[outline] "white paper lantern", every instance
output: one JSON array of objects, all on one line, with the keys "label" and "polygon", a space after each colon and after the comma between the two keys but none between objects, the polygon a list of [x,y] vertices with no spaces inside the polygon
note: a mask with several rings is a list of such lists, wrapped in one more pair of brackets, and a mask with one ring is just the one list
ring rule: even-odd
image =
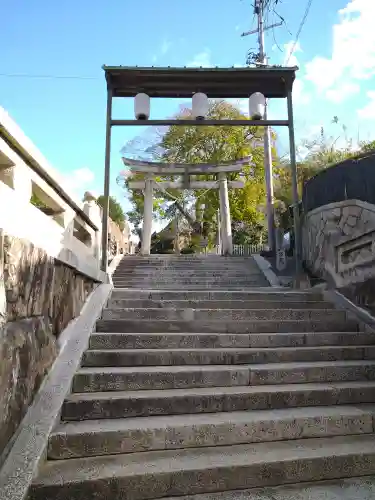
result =
[{"label": "white paper lantern", "polygon": [[264,118],[265,112],[265,106],[266,102],[265,98],[263,94],[259,92],[255,92],[257,93],[252,94],[249,99],[249,113],[250,119],[256,120],[260,120]]},{"label": "white paper lantern", "polygon": [[208,112],[208,98],[206,94],[202,93],[195,93],[192,98],[192,113],[193,117],[199,120],[203,120],[206,116]]},{"label": "white paper lantern", "polygon": [[149,119],[150,113],[150,98],[147,94],[143,93],[140,93],[135,96],[134,103],[134,110],[135,116],[137,120],[145,120]]}]

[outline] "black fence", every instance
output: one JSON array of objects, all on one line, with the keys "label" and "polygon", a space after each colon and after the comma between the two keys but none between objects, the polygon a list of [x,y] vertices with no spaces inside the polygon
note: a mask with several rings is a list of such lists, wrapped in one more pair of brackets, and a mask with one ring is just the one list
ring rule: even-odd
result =
[{"label": "black fence", "polygon": [[350,199],[358,199],[375,205],[375,152],[370,152],[344,161],[330,167],[322,171],[307,181],[303,189],[302,202],[304,214],[321,206]]}]

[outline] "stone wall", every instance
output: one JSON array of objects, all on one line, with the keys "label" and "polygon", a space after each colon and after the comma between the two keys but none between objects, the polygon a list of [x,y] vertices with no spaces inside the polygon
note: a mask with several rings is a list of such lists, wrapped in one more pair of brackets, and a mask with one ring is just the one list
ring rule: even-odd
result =
[{"label": "stone wall", "polygon": [[363,305],[368,302],[375,301],[375,290],[369,293],[373,288],[375,280],[375,205],[357,200],[349,200],[326,205],[312,211],[305,215],[302,224],[302,234],[303,256],[306,266],[313,275],[324,279],[333,286],[345,292],[348,297]]},{"label": "stone wall", "polygon": [[58,350],[57,338],[61,332],[72,319],[78,315],[88,295],[96,286],[95,282],[55,259],[48,256],[46,252],[26,241],[5,234],[0,231],[0,455],[6,453],[6,447],[26,412],[44,377],[55,360]]}]

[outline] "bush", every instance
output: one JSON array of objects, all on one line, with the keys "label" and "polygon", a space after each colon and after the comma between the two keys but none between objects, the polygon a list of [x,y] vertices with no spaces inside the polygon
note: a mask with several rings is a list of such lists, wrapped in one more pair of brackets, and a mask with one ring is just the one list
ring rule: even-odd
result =
[{"label": "bush", "polygon": [[195,248],[191,247],[185,247],[187,248],[183,248],[180,253],[183,254],[192,254],[196,253],[196,252]]}]

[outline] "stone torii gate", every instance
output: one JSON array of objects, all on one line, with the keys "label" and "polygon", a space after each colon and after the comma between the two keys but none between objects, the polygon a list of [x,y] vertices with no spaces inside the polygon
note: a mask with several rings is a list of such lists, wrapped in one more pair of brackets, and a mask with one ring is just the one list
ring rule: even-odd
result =
[{"label": "stone torii gate", "polygon": [[[127,158],[123,158],[124,164],[130,168],[132,172],[145,174],[145,181],[129,181],[129,188],[143,190],[144,196],[144,211],[142,245],[141,251],[143,255],[150,255],[152,228],[153,192],[156,187],[163,190],[168,188],[179,189],[219,189],[221,223],[222,253],[225,255],[232,255],[233,249],[231,227],[231,220],[228,191],[228,187],[233,188],[242,188],[244,184],[243,180],[231,181],[227,181],[227,173],[238,172],[242,170],[243,165],[249,163],[249,158],[245,158],[219,164],[176,164],[160,163],[135,160]],[[180,180],[174,181],[164,181],[156,182],[154,177],[158,175],[175,175],[180,177]],[[204,174],[217,175],[217,181],[192,180],[191,176],[200,175]]]}]

